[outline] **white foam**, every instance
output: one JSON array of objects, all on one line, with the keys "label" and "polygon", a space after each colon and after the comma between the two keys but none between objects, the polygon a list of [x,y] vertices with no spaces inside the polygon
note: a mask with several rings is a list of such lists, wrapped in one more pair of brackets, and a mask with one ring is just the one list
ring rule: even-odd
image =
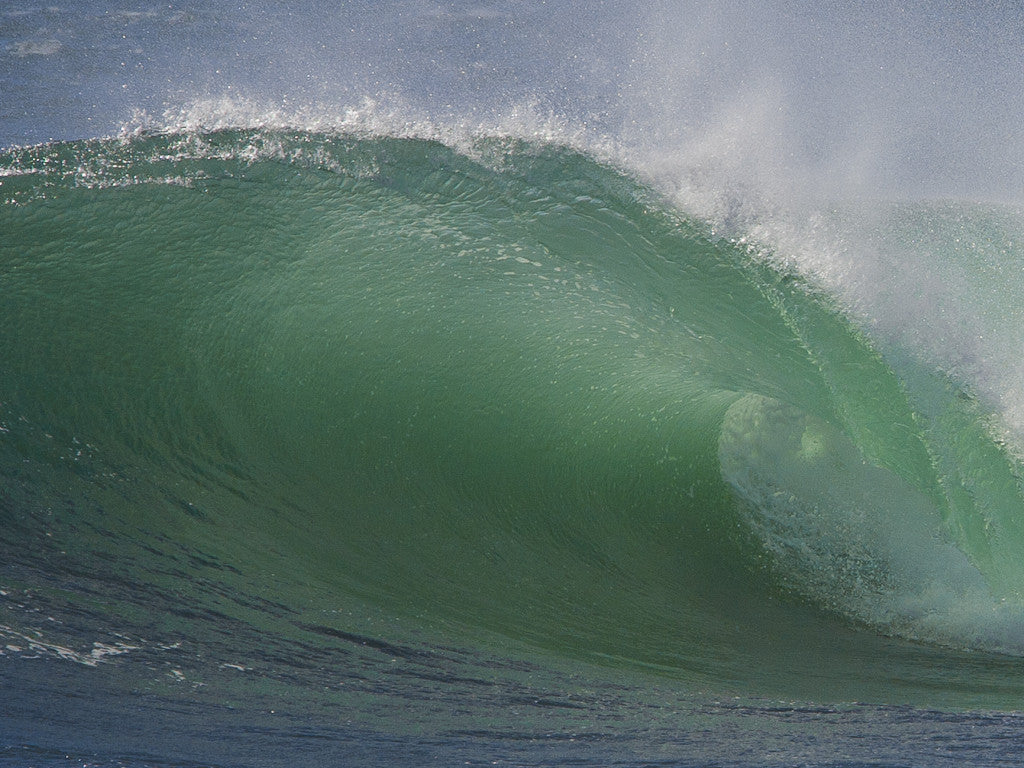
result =
[{"label": "white foam", "polygon": [[270,102],[234,96],[194,100],[154,115],[139,109],[121,128],[120,135],[126,138],[146,132],[193,134],[197,135],[225,130],[298,131],[329,134],[344,134],[434,140],[456,148],[472,149],[482,138],[513,138],[581,147],[593,147],[601,142],[585,136],[585,129],[530,101],[513,105],[484,117],[457,118],[452,115],[437,117],[416,109],[398,96],[363,97],[348,105],[291,105],[286,102]]},{"label": "white foam", "polygon": [[[80,645],[76,648],[61,641],[57,641],[39,628],[27,629],[18,629],[5,625],[0,626],[0,655],[7,653],[26,658],[52,657],[91,667],[95,667],[115,657],[130,653],[143,647],[141,642],[116,633],[114,639],[92,642],[90,647],[83,650]],[[0,597],[10,598],[12,590],[0,588]],[[60,625],[64,622],[51,616],[46,619],[52,625]],[[16,608],[26,609],[26,604],[14,604]]]}]

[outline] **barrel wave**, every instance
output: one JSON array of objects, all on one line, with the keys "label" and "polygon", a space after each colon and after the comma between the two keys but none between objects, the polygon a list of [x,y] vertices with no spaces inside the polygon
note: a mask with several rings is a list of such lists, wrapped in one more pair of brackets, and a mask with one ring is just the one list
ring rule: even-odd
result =
[{"label": "barrel wave", "polygon": [[[582,662],[685,681],[701,689],[822,698],[1006,703],[1022,692],[1016,659],[1024,652],[1024,581],[1020,467],[1011,444],[997,438],[995,407],[922,353],[873,339],[826,292],[758,250],[681,214],[641,180],[573,148],[491,136],[455,148],[433,140],[276,130],[146,135],[9,150],[0,157],[0,478],[5,651],[122,667],[133,682],[158,677],[168,685],[198,675],[227,691],[243,668],[270,686],[311,697],[322,688],[321,666],[301,664],[302,650],[350,647],[429,667],[420,648],[445,637],[447,661],[483,669],[454,649]],[[360,680],[376,679],[374,691],[329,693],[363,717],[412,694],[427,712],[431,695],[411,686],[389,689],[387,663],[365,661]],[[476,691],[466,678],[447,676],[443,686]]]}]

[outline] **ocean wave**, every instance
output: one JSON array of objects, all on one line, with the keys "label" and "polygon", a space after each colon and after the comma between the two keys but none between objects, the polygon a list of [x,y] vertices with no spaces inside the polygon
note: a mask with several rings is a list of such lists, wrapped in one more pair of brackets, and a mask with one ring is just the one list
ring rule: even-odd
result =
[{"label": "ocean wave", "polygon": [[[717,686],[750,674],[766,689],[801,686],[793,638],[859,637],[826,680],[862,681],[882,672],[861,667],[864,648],[878,648],[876,633],[950,648],[1020,654],[1022,590],[1019,463],[992,432],[996,412],[931,356],[872,335],[823,282],[781,263],[778,252],[679,213],[663,192],[571,146],[492,133],[467,137],[389,135],[357,116],[330,131],[272,127],[139,129],[115,139],[12,149],[1,155],[4,303],[0,335],[4,551],[28,585],[118,575],[118,597],[97,612],[138,637],[137,606],[187,593],[195,610],[163,615],[177,629],[162,642],[202,636],[218,615],[273,634],[280,614],[254,596],[288,607],[354,600],[426,622],[513,638],[558,655],[649,667]],[[89,659],[90,633],[75,658]]]}]

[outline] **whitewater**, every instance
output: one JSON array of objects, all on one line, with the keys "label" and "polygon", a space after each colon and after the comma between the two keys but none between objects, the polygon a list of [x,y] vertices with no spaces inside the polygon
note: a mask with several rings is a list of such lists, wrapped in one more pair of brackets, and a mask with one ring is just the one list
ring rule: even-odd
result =
[{"label": "whitewater", "polygon": [[937,7],[658,3],[638,9],[617,4],[301,3],[289,8],[139,2],[62,8],[16,3],[0,13],[0,764],[23,766],[310,765],[1019,765],[1024,670],[1024,322],[1020,10],[1011,5]]}]

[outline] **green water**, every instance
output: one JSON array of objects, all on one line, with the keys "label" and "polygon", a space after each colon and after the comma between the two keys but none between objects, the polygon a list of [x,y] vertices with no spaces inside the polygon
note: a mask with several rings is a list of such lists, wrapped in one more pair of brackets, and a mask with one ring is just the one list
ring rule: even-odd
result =
[{"label": "green water", "polygon": [[[68,611],[85,604],[120,632],[163,631],[217,640],[223,662],[235,657],[212,616],[228,617],[273,641],[324,642],[310,625],[364,633],[373,614],[401,617],[385,638],[436,637],[492,652],[506,643],[559,665],[582,661],[685,681],[696,689],[748,695],[1013,707],[1022,692],[1023,585],[1020,466],[992,435],[992,410],[913,350],[883,348],[845,319],[832,299],[674,211],[642,183],[571,149],[489,139],[457,149],[422,140],[290,133],[227,132],[47,146],[0,155],[0,473],[6,584],[47,591]],[[139,598],[80,586],[99,574],[153,590],[181,610],[148,611]],[[12,610],[4,622],[30,621]]]}]

